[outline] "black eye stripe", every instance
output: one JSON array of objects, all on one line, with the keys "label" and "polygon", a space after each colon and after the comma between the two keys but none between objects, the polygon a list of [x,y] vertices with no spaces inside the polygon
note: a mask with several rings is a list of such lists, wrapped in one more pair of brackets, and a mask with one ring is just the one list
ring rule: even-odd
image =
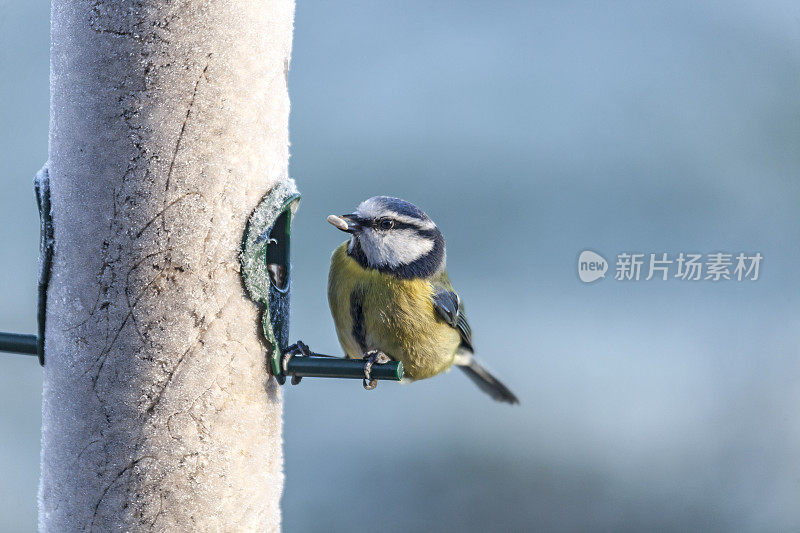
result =
[{"label": "black eye stripe", "polygon": [[434,239],[441,233],[436,229],[430,229],[426,230],[418,229],[417,233],[421,236],[427,238]]},{"label": "black eye stripe", "polygon": [[[419,232],[424,231],[431,231],[429,230],[423,230],[418,226],[414,224],[398,221],[393,219],[393,224],[392,229],[411,229],[415,230]],[[379,229],[381,229],[381,222],[385,219],[378,219],[372,221],[372,227]]]}]

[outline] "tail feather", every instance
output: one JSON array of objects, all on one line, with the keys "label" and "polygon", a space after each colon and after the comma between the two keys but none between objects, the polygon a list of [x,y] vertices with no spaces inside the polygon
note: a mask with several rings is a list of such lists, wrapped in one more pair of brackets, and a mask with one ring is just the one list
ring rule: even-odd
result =
[{"label": "tail feather", "polygon": [[473,357],[470,358],[458,366],[481,390],[488,394],[496,401],[505,402],[512,404],[519,404],[518,398],[500,381],[495,377]]}]

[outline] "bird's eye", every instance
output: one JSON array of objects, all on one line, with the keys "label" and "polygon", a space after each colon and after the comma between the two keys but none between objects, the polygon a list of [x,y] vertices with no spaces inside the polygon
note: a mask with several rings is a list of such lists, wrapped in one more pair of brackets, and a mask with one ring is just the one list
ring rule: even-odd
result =
[{"label": "bird's eye", "polygon": [[391,219],[387,218],[383,218],[378,221],[378,226],[380,229],[387,230],[392,229],[394,226],[394,221]]}]

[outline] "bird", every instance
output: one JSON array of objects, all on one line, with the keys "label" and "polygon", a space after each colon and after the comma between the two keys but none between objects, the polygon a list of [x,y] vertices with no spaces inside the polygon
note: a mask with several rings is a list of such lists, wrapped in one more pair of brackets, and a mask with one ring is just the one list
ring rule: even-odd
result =
[{"label": "bird", "polygon": [[328,284],[328,300],[339,341],[347,357],[366,359],[364,388],[374,388],[378,381],[368,379],[372,365],[394,360],[402,362],[405,372],[404,380],[414,381],[431,377],[457,366],[483,391],[499,402],[519,404],[517,396],[477,360],[474,354],[472,330],[465,314],[464,305],[449,279],[446,268],[446,245],[444,236],[432,219],[416,205],[401,199],[387,196],[376,196],[363,201],[352,214],[328,216],[328,222],[351,236],[332,253]]}]

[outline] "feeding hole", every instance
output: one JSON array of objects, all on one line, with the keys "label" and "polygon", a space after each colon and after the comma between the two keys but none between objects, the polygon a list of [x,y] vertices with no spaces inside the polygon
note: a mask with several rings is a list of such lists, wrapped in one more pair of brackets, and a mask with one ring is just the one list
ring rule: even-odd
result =
[{"label": "feeding hole", "polygon": [[279,216],[273,226],[270,232],[266,248],[266,267],[271,284],[280,292],[286,292],[288,289],[288,278],[290,242],[289,215],[288,210],[284,210]]}]

